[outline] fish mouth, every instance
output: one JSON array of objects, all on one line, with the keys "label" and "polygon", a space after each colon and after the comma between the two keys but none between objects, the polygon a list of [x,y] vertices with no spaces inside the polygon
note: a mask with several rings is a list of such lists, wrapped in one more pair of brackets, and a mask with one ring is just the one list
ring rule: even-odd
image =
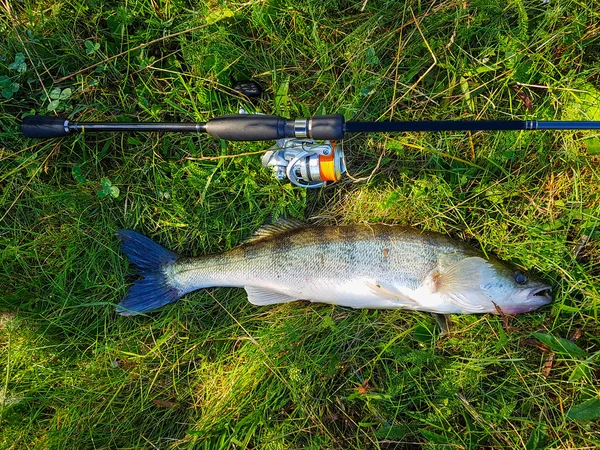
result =
[{"label": "fish mouth", "polygon": [[544,304],[550,303],[552,300],[551,294],[552,290],[551,286],[543,285],[539,287],[531,290],[527,298],[527,302],[533,301],[540,302]]}]

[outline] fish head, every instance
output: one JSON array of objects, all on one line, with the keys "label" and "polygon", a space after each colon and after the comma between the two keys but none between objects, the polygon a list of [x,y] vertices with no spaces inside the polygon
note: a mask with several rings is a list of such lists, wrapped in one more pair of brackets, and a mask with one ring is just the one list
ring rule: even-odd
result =
[{"label": "fish head", "polygon": [[497,313],[514,314],[528,312],[532,311],[551,302],[552,298],[550,294],[552,290],[550,286],[515,269],[497,260],[490,260],[486,262],[493,269],[486,274],[482,274],[479,287],[492,301]]},{"label": "fish head", "polygon": [[452,310],[462,313],[497,313],[514,314],[532,311],[551,302],[551,287],[516,270],[499,260],[495,259],[485,259],[479,256],[466,256],[459,254],[451,254],[440,258],[438,267],[425,282],[431,293],[435,293],[443,304],[451,305]]}]

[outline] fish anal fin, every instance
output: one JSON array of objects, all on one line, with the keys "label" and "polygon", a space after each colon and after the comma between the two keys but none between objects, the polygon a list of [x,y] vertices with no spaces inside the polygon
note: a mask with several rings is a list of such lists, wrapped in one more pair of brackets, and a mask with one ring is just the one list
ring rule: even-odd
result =
[{"label": "fish anal fin", "polygon": [[408,296],[407,296],[395,288],[394,286],[386,285],[377,282],[367,281],[365,283],[370,290],[379,297],[383,298],[387,300],[395,302],[399,304],[410,305],[415,305],[418,303]]},{"label": "fish anal fin", "polygon": [[245,286],[244,289],[246,290],[248,297],[248,301],[253,304],[258,306],[285,303],[293,301],[298,300],[298,298],[292,297],[286,294],[282,294],[282,293],[265,288],[258,287],[252,286]]}]

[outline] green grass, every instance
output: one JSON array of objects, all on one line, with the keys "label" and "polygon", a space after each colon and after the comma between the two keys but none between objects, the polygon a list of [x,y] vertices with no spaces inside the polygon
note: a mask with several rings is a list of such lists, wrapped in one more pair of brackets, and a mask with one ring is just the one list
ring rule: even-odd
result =
[{"label": "green grass", "polygon": [[[271,0],[244,3],[217,1],[200,4],[180,1],[124,2],[27,0],[0,4],[0,81],[7,90],[0,101],[0,448],[259,448],[263,449],[380,448],[502,449],[595,448],[600,445],[600,426],[592,419],[599,409],[600,299],[600,140],[589,132],[457,133],[351,136],[344,142],[351,179],[311,192],[278,183],[254,156],[199,161],[197,159],[266,149],[268,143],[224,143],[203,135],[81,135],[60,140],[28,140],[19,135],[18,123],[26,113],[59,114],[80,120],[143,120],[198,121],[244,109],[295,116],[342,112],[347,120],[518,119],[600,120],[600,15],[594,1],[543,1],[399,2],[369,0],[364,2]],[[440,338],[430,315],[397,311],[359,311],[302,302],[261,308],[249,305],[242,290],[212,289],[195,293],[146,317],[122,318],[113,311],[134,278],[113,234],[117,228],[132,228],[179,252],[194,255],[230,249],[272,217],[284,215],[300,218],[319,216],[331,223],[378,222],[408,224],[460,238],[538,274],[555,288],[553,306],[514,318],[507,329],[497,316],[456,316],[454,332]],[[254,105],[231,92],[232,80],[260,80],[267,95]],[[572,339],[581,330],[575,347],[554,340],[552,369],[533,332]],[[98,197],[105,177],[120,190],[118,197]]]}]

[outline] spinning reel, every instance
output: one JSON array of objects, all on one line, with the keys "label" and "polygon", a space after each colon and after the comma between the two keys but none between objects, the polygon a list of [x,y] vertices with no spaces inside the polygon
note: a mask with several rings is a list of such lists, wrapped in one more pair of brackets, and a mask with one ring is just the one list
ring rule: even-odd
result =
[{"label": "spinning reel", "polygon": [[280,180],[288,179],[293,184],[300,187],[311,188],[321,187],[328,181],[334,182],[339,180],[345,171],[344,158],[341,143],[326,141],[319,143],[311,139],[302,139],[289,138],[278,140],[276,145],[270,148],[262,158],[262,166],[271,167],[276,178]]},{"label": "spinning reel", "polygon": [[[344,157],[341,142],[326,140],[320,143],[312,139],[306,138],[288,138],[278,139],[275,145],[265,152],[262,158],[262,167],[271,168],[275,177],[281,181],[287,179],[296,186],[307,188],[318,188],[324,186],[327,181],[335,182],[340,180],[342,175],[345,171]],[[250,114],[243,109],[240,109],[239,114]],[[298,132],[298,135],[307,134]]]}]

